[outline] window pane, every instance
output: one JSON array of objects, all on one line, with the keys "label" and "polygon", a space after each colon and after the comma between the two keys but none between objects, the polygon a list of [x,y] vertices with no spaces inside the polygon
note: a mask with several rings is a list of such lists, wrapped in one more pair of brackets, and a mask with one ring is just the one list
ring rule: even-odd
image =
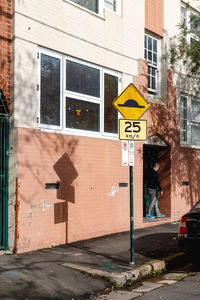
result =
[{"label": "window pane", "polygon": [[192,104],[191,107],[191,120],[197,122],[199,122],[200,124],[200,101],[197,101],[192,99],[191,104]]},{"label": "window pane", "polygon": [[152,52],[152,38],[150,37],[148,37],[148,50],[151,50]]},{"label": "window pane", "polygon": [[145,34],[145,39],[144,48],[147,48],[147,36]]},{"label": "window pane", "polygon": [[200,146],[200,126],[192,125],[191,126],[191,144],[193,145]]},{"label": "window pane", "polygon": [[148,89],[152,88],[151,87],[151,79],[149,75],[148,77]]},{"label": "window pane", "polygon": [[156,90],[156,82],[155,77],[152,77],[152,89],[155,90]]},{"label": "window pane", "polygon": [[185,9],[182,5],[181,7],[181,24],[182,22],[185,26],[186,24],[187,16],[187,12],[186,7]]},{"label": "window pane", "polygon": [[187,131],[181,131],[181,141],[183,142],[187,142]]},{"label": "window pane", "polygon": [[187,108],[187,98],[185,96],[181,96],[180,103],[180,107]]},{"label": "window pane", "polygon": [[181,16],[185,18],[186,18],[187,14],[187,11],[185,7],[181,6]]},{"label": "window pane", "polygon": [[66,100],[66,128],[70,128],[86,130],[93,131],[99,131],[100,129],[100,105],[98,104],[80,100],[74,99],[67,97]]},{"label": "window pane", "polygon": [[145,50],[145,59],[147,59],[147,50]]},{"label": "window pane", "polygon": [[82,64],[67,60],[66,63],[66,88],[67,90],[92,96],[96,97],[100,97],[100,70],[87,66]]},{"label": "window pane", "polygon": [[116,11],[116,0],[105,0],[105,7],[106,7],[114,11],[115,13]]},{"label": "window pane", "polygon": [[157,53],[157,40],[153,40],[153,51]]},{"label": "window pane", "polygon": [[148,51],[148,61],[151,62],[152,62],[152,52]]},{"label": "window pane", "polygon": [[155,68],[151,68],[152,70],[152,76],[154,76],[155,78],[156,74],[156,69]]},{"label": "window pane", "polygon": [[187,109],[183,108],[180,108],[180,115],[182,119],[187,119]]},{"label": "window pane", "polygon": [[118,115],[117,111],[112,104],[113,100],[118,96],[118,78],[114,76],[107,74],[105,74],[104,77],[104,131],[106,132],[113,133],[117,133],[118,127]]},{"label": "window pane", "polygon": [[156,67],[157,65],[157,54],[153,53],[153,63]]},{"label": "window pane", "polygon": [[96,0],[69,0],[75,3],[81,5],[79,6],[83,6],[83,7],[96,13],[99,13],[98,8],[98,2],[100,1]]},{"label": "window pane", "polygon": [[181,122],[180,124],[181,128],[180,127],[181,132],[180,137],[182,142],[187,142],[188,127],[187,112],[187,97],[183,96],[181,96],[180,100],[179,107]]},{"label": "window pane", "polygon": [[181,119],[181,128],[187,130],[187,120]]},{"label": "window pane", "polygon": [[60,59],[42,54],[41,55],[41,80],[40,85],[41,89],[40,108],[40,123],[48,125],[60,126]]},{"label": "window pane", "polygon": [[195,20],[200,20],[197,18],[196,19],[196,15],[194,13],[190,12],[190,19],[189,23],[190,25],[190,29],[193,30],[197,29],[197,21],[195,23]]}]

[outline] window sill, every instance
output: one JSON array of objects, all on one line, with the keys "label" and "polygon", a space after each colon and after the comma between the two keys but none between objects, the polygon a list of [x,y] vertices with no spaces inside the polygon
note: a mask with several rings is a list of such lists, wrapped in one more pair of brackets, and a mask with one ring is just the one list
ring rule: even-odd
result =
[{"label": "window sill", "polygon": [[89,14],[94,16],[100,19],[105,21],[105,17],[103,15],[103,10],[101,15],[101,13],[99,14],[96,13],[81,6],[75,3],[70,2],[72,1],[67,0],[63,0],[63,2],[66,2],[71,5],[77,7],[77,8],[86,12],[89,13]]},{"label": "window sill", "polygon": [[161,97],[154,95],[150,95],[149,93],[148,97],[147,101],[148,99],[148,101],[156,103],[162,105],[167,105],[162,101]]},{"label": "window sill", "polygon": [[103,9],[109,12],[114,14],[119,17],[122,17],[121,12],[122,11],[115,11],[106,7]]},{"label": "window sill", "polygon": [[102,134],[98,133],[100,132],[95,133],[86,131],[82,131],[70,129],[65,130],[65,131],[57,129],[53,129],[49,128],[38,127],[38,130],[42,131],[40,132],[45,132],[59,134],[66,135],[70,135],[83,137],[94,138],[104,139],[115,140],[119,140],[118,138],[118,134],[107,134],[109,133]]},{"label": "window sill", "polygon": [[196,150],[200,150],[200,145],[198,146],[187,144],[185,144],[181,143],[180,146],[182,148],[187,148]]}]

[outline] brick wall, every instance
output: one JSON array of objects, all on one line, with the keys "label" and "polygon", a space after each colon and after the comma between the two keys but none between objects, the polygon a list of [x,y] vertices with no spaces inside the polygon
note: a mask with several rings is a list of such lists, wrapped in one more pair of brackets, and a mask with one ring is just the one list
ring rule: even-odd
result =
[{"label": "brick wall", "polygon": [[10,106],[11,90],[11,50],[12,28],[12,1],[10,0],[1,0],[0,3],[0,87],[4,92],[8,106]]},{"label": "brick wall", "polygon": [[145,0],[145,27],[146,29],[159,35],[159,36],[163,36],[164,17],[164,1],[162,0]]}]

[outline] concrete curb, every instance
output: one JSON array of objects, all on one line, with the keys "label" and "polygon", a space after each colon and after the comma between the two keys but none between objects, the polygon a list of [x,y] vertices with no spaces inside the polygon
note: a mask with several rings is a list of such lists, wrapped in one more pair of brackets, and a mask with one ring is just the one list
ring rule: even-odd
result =
[{"label": "concrete curb", "polygon": [[76,270],[78,270],[84,272],[93,276],[97,276],[108,280],[115,284],[119,285],[121,287],[126,284],[127,280],[135,281],[146,277],[152,274],[152,272],[157,272],[166,269],[166,266],[165,261],[159,260],[153,260],[139,267],[126,272],[116,273],[118,272],[110,272],[92,268],[70,263],[66,263],[62,264],[62,266]]}]

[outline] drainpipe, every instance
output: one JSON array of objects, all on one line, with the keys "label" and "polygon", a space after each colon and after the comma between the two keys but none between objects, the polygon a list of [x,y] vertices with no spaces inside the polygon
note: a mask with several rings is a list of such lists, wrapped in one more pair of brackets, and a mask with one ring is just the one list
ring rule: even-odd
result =
[{"label": "drainpipe", "polygon": [[19,220],[18,222],[19,218],[19,204],[18,191],[19,185],[18,178],[16,178],[16,198],[15,213],[15,252],[17,252],[18,241],[19,237]]}]

